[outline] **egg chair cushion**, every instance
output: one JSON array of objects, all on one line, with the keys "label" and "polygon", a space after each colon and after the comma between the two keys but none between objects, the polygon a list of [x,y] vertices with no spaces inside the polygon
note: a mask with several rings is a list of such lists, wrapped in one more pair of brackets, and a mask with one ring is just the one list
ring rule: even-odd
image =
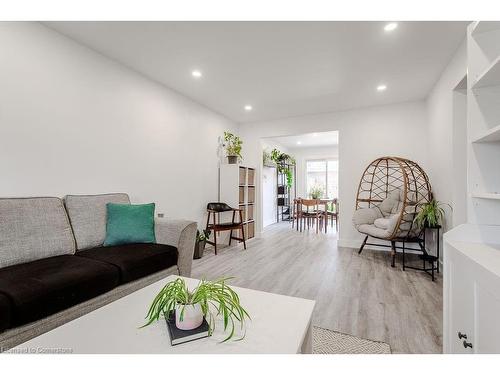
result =
[{"label": "egg chair cushion", "polygon": [[379,218],[374,221],[374,225],[378,228],[386,230],[388,230],[391,223],[389,222],[391,222],[390,218]]},{"label": "egg chair cushion", "polygon": [[392,231],[387,230],[379,228],[372,224],[361,224],[357,229],[360,233],[368,235],[372,237],[383,239],[390,238],[392,234]]},{"label": "egg chair cushion", "polygon": [[[401,198],[402,193],[400,189],[396,189],[392,191],[391,191],[385,199],[378,206],[382,213],[384,217],[386,217],[397,212],[400,212],[401,210],[398,211],[398,207],[402,201],[402,196]],[[402,203],[401,206],[402,208]]]},{"label": "egg chair cushion", "polygon": [[353,215],[353,222],[356,228],[358,229],[359,226],[365,224],[373,224],[377,218],[383,218],[381,211],[376,207],[372,207],[368,208],[362,208],[355,211]]},{"label": "egg chair cushion", "polygon": [[380,218],[375,220],[374,225],[378,228],[393,232],[398,222],[400,215],[400,213],[395,213],[397,214],[394,214],[384,218]]}]

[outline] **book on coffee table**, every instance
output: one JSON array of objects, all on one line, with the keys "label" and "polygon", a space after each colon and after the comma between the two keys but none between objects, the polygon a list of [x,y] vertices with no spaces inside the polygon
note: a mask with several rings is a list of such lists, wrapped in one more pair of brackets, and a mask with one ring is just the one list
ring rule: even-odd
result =
[{"label": "book on coffee table", "polygon": [[170,314],[170,318],[165,317],[169,333],[172,346],[195,340],[207,337],[209,336],[209,327],[208,323],[204,318],[202,323],[199,327],[192,330],[182,330],[177,328],[175,322],[175,310]]}]

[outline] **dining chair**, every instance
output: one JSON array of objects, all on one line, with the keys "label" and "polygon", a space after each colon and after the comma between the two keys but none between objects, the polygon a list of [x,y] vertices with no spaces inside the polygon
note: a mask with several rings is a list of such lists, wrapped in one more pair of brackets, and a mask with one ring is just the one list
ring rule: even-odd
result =
[{"label": "dining chair", "polygon": [[301,199],[299,203],[299,213],[300,231],[302,231],[302,226],[303,222],[307,223],[307,227],[310,228],[311,221],[316,223],[316,233],[319,233],[319,228],[321,215],[321,211],[318,209],[319,201],[318,199]]},{"label": "dining chair", "polygon": [[326,210],[327,214],[328,215],[326,216],[331,218],[331,227],[333,227],[333,220],[335,219],[336,230],[338,233],[339,225],[338,221],[339,219],[339,203],[337,198],[336,198],[331,201],[331,209]]},{"label": "dining chair", "polygon": [[299,229],[299,203],[301,199],[302,198],[294,198],[293,201],[292,211],[291,218],[292,230],[294,227],[295,225],[297,232]]},{"label": "dining chair", "polygon": [[327,233],[328,223],[328,206],[331,204],[332,200],[328,199],[320,199],[319,201],[318,208],[319,212],[320,210],[320,220],[321,228],[325,227],[324,228],[326,234]]}]

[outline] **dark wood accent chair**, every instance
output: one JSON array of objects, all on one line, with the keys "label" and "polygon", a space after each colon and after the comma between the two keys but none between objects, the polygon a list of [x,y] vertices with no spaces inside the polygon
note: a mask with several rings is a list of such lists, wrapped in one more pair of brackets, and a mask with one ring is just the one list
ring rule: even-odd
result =
[{"label": "dark wood accent chair", "polygon": [[[207,210],[208,214],[206,228],[212,232],[214,237],[214,241],[207,240],[206,242],[214,246],[215,250],[215,255],[217,255],[217,233],[223,231],[230,231],[229,240],[229,246],[233,238],[234,239],[244,243],[244,249],[246,249],[245,235],[241,209],[231,207],[225,203],[219,202],[212,202],[207,204]],[[220,222],[220,213],[232,212],[232,218],[231,222]],[[241,230],[241,238],[233,236],[233,230]],[[237,211],[239,215],[239,222],[235,221]],[[213,216],[213,222],[210,224],[210,217]]]}]

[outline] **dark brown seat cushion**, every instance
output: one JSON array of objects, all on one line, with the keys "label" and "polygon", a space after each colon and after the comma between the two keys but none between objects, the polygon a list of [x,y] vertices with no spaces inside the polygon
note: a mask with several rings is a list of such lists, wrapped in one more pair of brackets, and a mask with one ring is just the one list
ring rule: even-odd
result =
[{"label": "dark brown seat cushion", "polygon": [[129,244],[123,245],[104,247],[99,247],[77,252],[77,257],[83,257],[108,263],[117,267],[120,272],[120,279],[121,283],[129,282],[173,266],[177,264],[178,253],[176,248],[172,246],[159,244]]},{"label": "dark brown seat cushion", "polygon": [[62,255],[11,266],[0,269],[0,293],[7,295],[12,303],[11,326],[16,326],[40,319],[111,290],[119,284],[119,272],[111,265],[72,255]]},{"label": "dark brown seat cushion", "polygon": [[0,332],[1,332],[10,327],[11,321],[11,304],[7,296],[0,294]]}]

